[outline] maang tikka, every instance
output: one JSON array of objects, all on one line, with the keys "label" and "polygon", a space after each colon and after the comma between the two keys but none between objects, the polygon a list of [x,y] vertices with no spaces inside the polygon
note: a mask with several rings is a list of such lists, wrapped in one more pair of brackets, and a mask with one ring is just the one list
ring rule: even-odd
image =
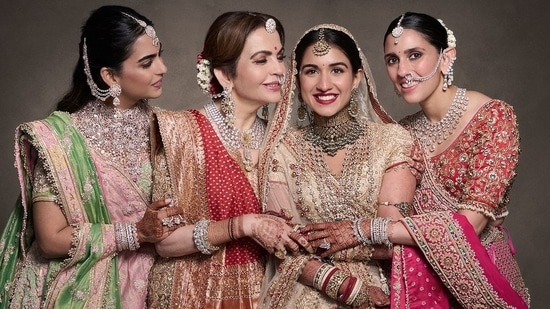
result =
[{"label": "maang tikka", "polygon": [[394,43],[395,45],[398,44],[399,38],[403,33],[404,29],[401,25],[401,23],[404,18],[405,14],[402,14],[395,28],[393,29],[391,33],[394,38]]},{"label": "maang tikka", "polygon": [[139,19],[127,13],[123,12],[122,13],[122,14],[131,18],[135,21],[142,27],[144,28],[146,35],[150,37],[152,39],[154,47],[159,45],[159,40],[156,34],[156,33],[155,29],[150,25],[146,25],[148,24],[144,21]]},{"label": "maang tikka", "polygon": [[324,36],[324,34],[325,28],[320,28],[318,34],[318,38],[317,42],[313,45],[313,54],[316,56],[322,56],[328,54],[331,48]]},{"label": "maang tikka", "polygon": [[266,20],[265,25],[265,30],[269,33],[271,34],[275,32],[276,28],[276,23],[274,19],[272,18],[270,18]]}]

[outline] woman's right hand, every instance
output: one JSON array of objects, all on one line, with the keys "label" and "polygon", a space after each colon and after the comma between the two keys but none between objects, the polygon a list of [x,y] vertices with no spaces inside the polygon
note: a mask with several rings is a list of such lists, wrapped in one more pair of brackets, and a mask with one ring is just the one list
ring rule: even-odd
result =
[{"label": "woman's right hand", "polygon": [[237,218],[242,220],[242,225],[239,232],[243,235],[235,235],[240,238],[244,236],[251,237],[271,254],[275,253],[278,258],[283,258],[288,249],[292,255],[298,254],[301,248],[305,249],[309,253],[313,253],[314,250],[305,237],[288,225],[284,219],[273,215],[263,214],[247,214]]},{"label": "woman's right hand", "polygon": [[139,242],[142,243],[146,242],[151,243],[156,243],[166,238],[175,230],[185,223],[182,216],[183,210],[179,207],[175,207],[171,206],[171,199],[163,199],[152,203],[148,206],[142,219],[138,222],[136,224]]}]

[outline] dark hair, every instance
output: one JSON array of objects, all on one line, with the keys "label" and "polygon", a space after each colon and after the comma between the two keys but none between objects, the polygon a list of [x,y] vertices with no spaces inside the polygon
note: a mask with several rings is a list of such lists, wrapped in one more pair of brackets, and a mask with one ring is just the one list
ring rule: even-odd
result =
[{"label": "dark hair", "polygon": [[[443,50],[448,47],[447,38],[447,32],[444,26],[435,18],[427,14],[411,12],[406,12],[400,25],[405,29],[412,29],[422,34],[430,44],[434,46],[438,50]],[[384,37],[384,43],[393,30],[397,25],[401,17],[400,15],[390,23]]]},{"label": "dark hair", "polygon": [[149,25],[153,25],[151,21],[131,8],[120,6],[102,6],[91,13],[81,29],[81,36],[79,46],[79,58],[73,73],[71,88],[57,104],[57,110],[71,113],[79,110],[90,101],[95,99],[92,94],[85,75],[83,57],[83,43],[85,38],[86,42],[88,59],[92,77],[96,85],[101,89],[109,89],[99,74],[102,67],[110,68],[114,73],[120,73],[123,62],[130,56],[131,48],[136,40],[145,33],[145,29],[134,20],[123,12],[145,22]]},{"label": "dark hair", "polygon": [[323,29],[324,40],[329,44],[337,47],[344,53],[351,63],[353,73],[357,73],[362,67],[362,63],[358,48],[353,38],[341,31],[327,28],[320,28],[320,29],[312,31],[303,36],[295,48],[295,53],[297,69],[301,68],[301,65],[305,51],[308,47],[316,43],[319,39],[319,31]]},{"label": "dark hair", "polygon": [[231,77],[236,77],[236,65],[244,47],[246,40],[251,33],[260,27],[264,27],[267,20],[271,18],[276,21],[276,28],[283,46],[285,41],[284,29],[280,21],[276,18],[270,15],[256,12],[235,11],[233,12],[227,12],[219,16],[210,27],[207,32],[202,53],[202,57],[210,62],[210,69],[213,77],[211,83],[214,93],[220,93],[223,88],[213,73],[214,69],[219,68]]}]

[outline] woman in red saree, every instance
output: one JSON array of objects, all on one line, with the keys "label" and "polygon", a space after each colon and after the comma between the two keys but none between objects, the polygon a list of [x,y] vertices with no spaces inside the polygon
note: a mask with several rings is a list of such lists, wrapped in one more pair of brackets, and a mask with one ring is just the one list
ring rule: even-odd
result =
[{"label": "woman in red saree", "polygon": [[[149,293],[149,306],[153,308],[256,308],[264,273],[267,252],[298,251],[298,242],[307,246],[306,240],[288,226],[284,219],[262,213],[258,197],[258,163],[261,148],[271,144],[278,136],[289,113],[289,105],[278,104],[268,124],[265,119],[269,117],[268,104],[281,101],[281,86],[284,80],[284,32],[281,24],[274,16],[249,12],[228,12],[218,17],[207,32],[203,51],[199,54],[197,79],[202,90],[212,97],[203,109],[173,112],[165,111],[156,113],[158,132],[155,145],[153,198],[171,197],[176,205],[183,209],[184,226],[179,228],[169,237],[157,245],[157,251],[163,258],[158,259],[152,269]],[[263,105],[266,109],[261,118],[256,115]]]}]

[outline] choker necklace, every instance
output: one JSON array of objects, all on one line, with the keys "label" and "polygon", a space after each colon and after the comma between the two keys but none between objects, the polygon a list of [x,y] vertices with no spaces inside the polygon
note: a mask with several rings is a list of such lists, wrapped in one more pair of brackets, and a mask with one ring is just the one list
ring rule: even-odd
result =
[{"label": "choker necklace", "polygon": [[360,124],[357,120],[349,115],[347,108],[343,108],[340,112],[333,116],[328,118],[319,116],[313,112],[314,120],[305,130],[304,135],[304,139],[310,142],[315,146],[320,147],[322,151],[330,156],[335,156],[336,152],[355,142],[364,132],[364,126]]},{"label": "choker necklace", "polygon": [[424,147],[434,153],[436,145],[440,144],[450,136],[456,128],[464,111],[466,111],[469,100],[466,96],[466,89],[462,88],[457,88],[455,96],[446,115],[442,119],[435,123],[431,123],[423,112],[419,113],[413,124],[415,134]]},{"label": "choker necklace", "polygon": [[214,102],[210,102],[204,106],[207,117],[211,122],[217,125],[221,141],[226,145],[234,149],[243,148],[243,158],[242,162],[246,171],[248,172],[252,171],[253,165],[252,155],[251,154],[250,149],[258,149],[263,141],[266,129],[266,123],[256,116],[254,123],[251,128],[243,132],[233,126],[230,126]]}]

